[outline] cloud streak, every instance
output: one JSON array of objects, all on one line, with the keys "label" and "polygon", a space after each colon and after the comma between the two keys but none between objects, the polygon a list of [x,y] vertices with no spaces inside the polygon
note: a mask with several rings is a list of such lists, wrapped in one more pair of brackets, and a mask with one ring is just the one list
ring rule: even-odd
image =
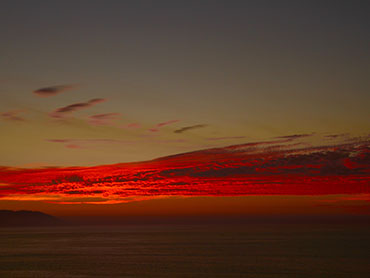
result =
[{"label": "cloud streak", "polygon": [[46,97],[53,96],[66,91],[73,89],[77,87],[77,85],[70,84],[72,85],[62,85],[46,87],[41,88],[34,91],[32,92],[36,95],[42,97]]},{"label": "cloud streak", "polygon": [[107,100],[106,99],[98,98],[94,98],[96,99],[92,99],[86,102],[77,103],[62,107],[57,109],[51,113],[50,114],[51,117],[57,118],[61,118],[68,114],[70,114],[74,112],[88,108],[95,105],[103,102]]},{"label": "cloud streak", "polygon": [[90,124],[97,125],[107,125],[111,123],[111,121],[115,120],[122,114],[118,113],[105,113],[103,114],[99,114],[93,115],[88,117],[88,121]]},{"label": "cloud streak", "polygon": [[120,128],[135,129],[140,128],[141,126],[141,124],[137,123],[129,123],[129,124],[121,126],[120,127]]},{"label": "cloud streak", "polygon": [[196,124],[198,125],[186,126],[181,128],[174,131],[174,133],[182,133],[190,130],[202,128],[207,127],[207,125],[203,124]]},{"label": "cloud streak", "polygon": [[74,149],[78,149],[90,147],[95,145],[99,145],[110,144],[108,145],[115,144],[130,144],[134,142],[133,141],[104,138],[98,138],[96,139],[48,139],[45,141],[52,143],[58,143],[63,144],[67,148]]},{"label": "cloud streak", "polygon": [[179,120],[168,120],[170,121],[163,122],[156,124],[154,128],[149,129],[149,131],[154,132],[158,132],[161,127],[169,125],[175,123],[179,122]]},{"label": "cloud streak", "polygon": [[212,141],[228,140],[233,139],[243,139],[246,137],[244,136],[228,136],[224,137],[214,137],[208,138],[205,140]]},{"label": "cloud streak", "polygon": [[13,111],[9,111],[0,113],[0,117],[6,120],[12,121],[16,121],[21,122],[19,121],[24,121],[26,120],[22,117],[18,115],[24,111],[22,110],[11,110]]},{"label": "cloud streak", "polygon": [[277,139],[295,139],[309,137],[314,135],[312,134],[293,134],[295,135],[290,135],[284,136],[274,137]]}]

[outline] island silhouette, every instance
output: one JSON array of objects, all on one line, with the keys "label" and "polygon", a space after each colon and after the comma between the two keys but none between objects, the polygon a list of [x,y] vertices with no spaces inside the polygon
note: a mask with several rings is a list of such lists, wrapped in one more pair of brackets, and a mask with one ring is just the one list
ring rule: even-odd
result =
[{"label": "island silhouette", "polygon": [[21,211],[4,210],[0,210],[0,227],[17,226],[54,226],[63,225],[64,221],[56,217],[37,211],[19,210]]}]

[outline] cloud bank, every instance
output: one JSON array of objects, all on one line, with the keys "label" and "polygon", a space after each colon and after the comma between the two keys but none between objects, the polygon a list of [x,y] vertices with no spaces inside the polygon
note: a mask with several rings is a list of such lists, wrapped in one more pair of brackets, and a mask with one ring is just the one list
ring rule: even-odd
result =
[{"label": "cloud bank", "polygon": [[[52,168],[42,169],[17,169],[4,167],[0,168],[0,199],[35,199],[48,201],[52,195],[55,202],[63,203],[76,201],[89,203],[92,198],[97,198],[102,203],[126,202],[128,198],[133,201],[144,198],[154,198],[164,196],[233,196],[256,195],[314,195],[337,194],[370,194],[370,139],[348,143],[311,147],[301,146],[295,137],[273,141],[255,142],[203,150],[159,158],[151,161],[89,167]],[[72,144],[77,142],[69,139],[56,139],[51,142]]]}]

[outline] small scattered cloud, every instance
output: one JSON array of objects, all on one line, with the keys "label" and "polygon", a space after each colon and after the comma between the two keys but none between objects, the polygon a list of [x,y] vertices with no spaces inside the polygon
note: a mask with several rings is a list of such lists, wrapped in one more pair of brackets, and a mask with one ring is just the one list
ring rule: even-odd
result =
[{"label": "small scattered cloud", "polygon": [[45,97],[52,96],[77,87],[79,85],[71,84],[69,85],[61,85],[46,87],[41,88],[34,91],[32,92],[38,96],[43,97]]},{"label": "small scattered cloud", "polygon": [[186,140],[182,139],[169,139],[165,140],[155,140],[155,142],[162,143],[182,143],[187,142]]},{"label": "small scattered cloud", "polygon": [[80,145],[74,144],[69,144],[64,146],[67,148],[76,149],[81,149],[82,147]]},{"label": "small scattered cloud", "polygon": [[156,124],[154,128],[149,129],[149,131],[154,132],[158,132],[161,127],[172,124],[180,121],[178,120],[168,120],[170,121],[163,122]]},{"label": "small scattered cloud", "polygon": [[118,118],[121,114],[119,113],[106,113],[104,114],[99,114],[93,115],[88,117],[88,121],[90,124],[97,125],[106,125],[112,123],[110,122]]},{"label": "small scattered cloud", "polygon": [[171,121],[161,122],[163,123],[159,123],[155,126],[160,127],[172,124],[180,121],[178,120],[169,120]]},{"label": "small scattered cloud", "polygon": [[183,127],[174,131],[174,133],[181,133],[194,129],[203,128],[208,126],[209,125],[201,124],[197,124],[199,125],[195,125]]},{"label": "small scattered cloud", "polygon": [[237,139],[243,139],[246,137],[244,136],[230,136],[226,137],[215,137],[207,138],[207,140],[212,141],[224,140]]},{"label": "small scattered cloud", "polygon": [[96,145],[102,145],[109,144],[107,145],[116,144],[130,144],[134,142],[127,140],[123,140],[104,138],[93,138],[91,139],[46,139],[47,142],[64,144],[65,148],[78,149],[90,147]]},{"label": "small scattered cloud", "polygon": [[70,141],[72,139],[47,139],[46,141],[54,143],[65,143]]},{"label": "small scattered cloud", "polygon": [[347,133],[343,133],[339,134],[333,134],[327,135],[324,137],[331,139],[341,138],[342,137],[349,136],[349,134]]},{"label": "small scattered cloud", "polygon": [[129,123],[129,124],[121,126],[121,128],[127,128],[132,129],[139,128],[142,126],[138,123]]},{"label": "small scattered cloud", "polygon": [[50,114],[51,117],[57,118],[61,118],[68,114],[72,113],[76,111],[88,108],[102,102],[106,101],[106,99],[98,98],[94,99],[92,99],[86,102],[77,103],[73,104],[63,107],[57,109],[51,113]]},{"label": "small scattered cloud", "polygon": [[6,120],[13,121],[24,121],[26,120],[22,117],[18,115],[24,111],[22,110],[11,110],[13,111],[9,111],[0,113],[0,117]]}]

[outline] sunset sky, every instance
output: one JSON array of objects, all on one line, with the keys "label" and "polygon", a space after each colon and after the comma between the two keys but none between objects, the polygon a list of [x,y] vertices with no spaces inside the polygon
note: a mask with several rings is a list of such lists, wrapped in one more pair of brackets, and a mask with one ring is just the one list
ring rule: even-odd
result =
[{"label": "sunset sky", "polygon": [[351,214],[370,214],[370,35],[369,4],[365,1],[57,1],[36,1],[2,1],[0,5],[0,174],[0,209],[32,209],[62,215],[182,215]]}]

